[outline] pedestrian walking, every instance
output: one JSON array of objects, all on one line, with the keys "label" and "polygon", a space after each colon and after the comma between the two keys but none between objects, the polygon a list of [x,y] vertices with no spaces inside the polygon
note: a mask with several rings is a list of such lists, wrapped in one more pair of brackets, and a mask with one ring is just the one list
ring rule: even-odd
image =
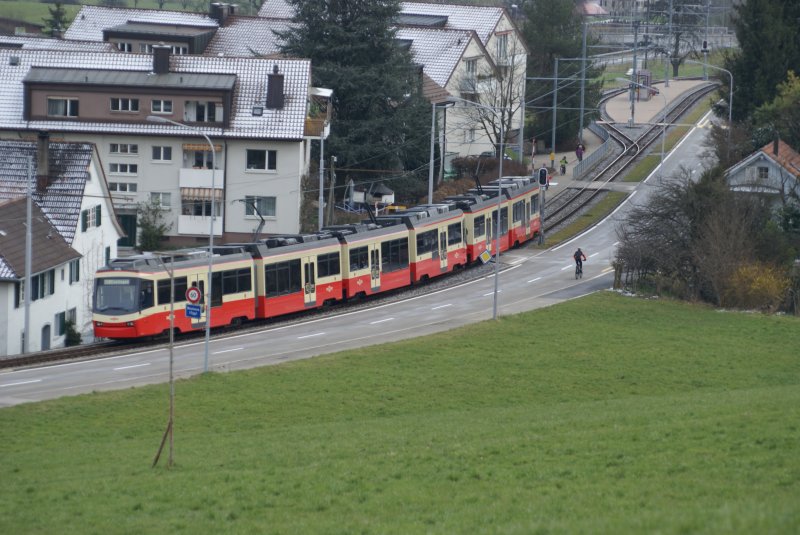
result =
[{"label": "pedestrian walking", "polygon": [[555,154],[554,149],[551,149],[550,158],[550,168],[554,170],[555,168]]},{"label": "pedestrian walking", "polygon": [[577,158],[579,162],[582,162],[582,160],[585,150],[584,146],[580,143],[577,146],[575,151]]}]

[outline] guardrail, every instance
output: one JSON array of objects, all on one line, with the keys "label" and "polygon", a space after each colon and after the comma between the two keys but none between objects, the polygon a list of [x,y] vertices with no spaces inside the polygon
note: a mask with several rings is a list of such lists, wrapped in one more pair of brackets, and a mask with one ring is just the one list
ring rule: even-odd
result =
[{"label": "guardrail", "polygon": [[602,139],[603,143],[594,151],[593,151],[574,167],[572,171],[573,179],[578,179],[587,172],[606,156],[610,147],[610,136],[607,131],[598,125],[594,121],[588,125],[588,129]]}]

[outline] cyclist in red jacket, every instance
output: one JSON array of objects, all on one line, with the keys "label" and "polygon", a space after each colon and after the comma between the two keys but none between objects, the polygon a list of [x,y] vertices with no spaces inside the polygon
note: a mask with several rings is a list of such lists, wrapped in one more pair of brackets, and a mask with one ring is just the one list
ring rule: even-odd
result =
[{"label": "cyclist in red jacket", "polygon": [[575,252],[573,256],[574,259],[576,263],[576,269],[580,272],[582,272],[582,262],[587,260],[585,259],[587,259],[585,255],[581,250],[579,247]]}]

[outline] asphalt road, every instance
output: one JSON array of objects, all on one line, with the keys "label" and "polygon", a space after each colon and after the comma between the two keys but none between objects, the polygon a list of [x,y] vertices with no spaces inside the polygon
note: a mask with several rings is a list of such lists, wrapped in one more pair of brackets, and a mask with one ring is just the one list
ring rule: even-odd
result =
[{"label": "asphalt road", "polygon": [[[298,324],[268,328],[211,341],[209,353],[209,370],[218,372],[256,367],[311,357],[327,353],[431,334],[491,318],[494,298],[494,275],[486,278],[418,297],[331,317],[322,317]],[[545,251],[525,248],[505,253],[501,259],[510,267],[501,272],[498,287],[498,314],[505,315],[545,307],[611,287],[613,276],[611,265],[617,244],[616,227],[630,207],[644,202],[661,180],[658,171],[637,187],[627,201],[601,223],[569,241]],[[125,355],[0,373],[0,407],[98,391],[119,389],[168,382],[169,350],[161,348]],[[663,175],[669,177],[683,165],[699,175],[702,168],[702,142],[707,134],[705,118],[665,160]],[[205,357],[203,340],[176,344],[173,351],[174,374],[177,379],[203,373]],[[575,280],[572,252],[580,246],[587,256],[583,279]]]}]

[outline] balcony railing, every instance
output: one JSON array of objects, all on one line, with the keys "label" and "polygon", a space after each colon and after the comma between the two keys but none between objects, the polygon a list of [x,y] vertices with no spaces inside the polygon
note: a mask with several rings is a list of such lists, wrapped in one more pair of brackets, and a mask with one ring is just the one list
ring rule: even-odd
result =
[{"label": "balcony railing", "polygon": [[[181,188],[211,188],[212,180],[212,170],[201,168],[182,168],[179,172],[179,183]],[[213,175],[215,189],[224,189],[225,178],[224,171],[217,169]]]},{"label": "balcony railing", "polygon": [[[208,236],[209,228],[209,216],[180,215],[178,219],[178,234],[183,235],[195,235]],[[213,231],[215,236],[222,236],[222,216],[217,216],[214,221]]]}]

